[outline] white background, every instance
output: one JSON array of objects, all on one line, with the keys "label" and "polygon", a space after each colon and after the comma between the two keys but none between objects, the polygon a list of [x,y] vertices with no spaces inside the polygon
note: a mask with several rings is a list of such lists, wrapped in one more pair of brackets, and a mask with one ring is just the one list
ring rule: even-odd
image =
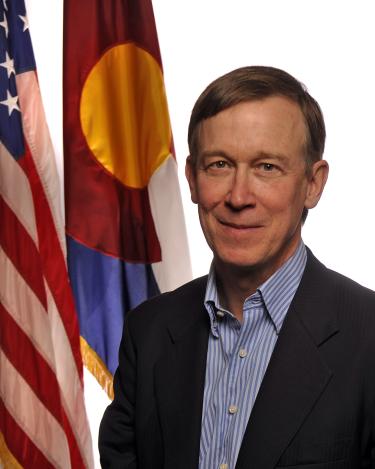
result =
[{"label": "white background", "polygon": [[[302,234],[305,242],[325,264],[375,290],[375,277],[373,273],[375,254],[374,204],[375,200],[375,33],[372,0],[342,1],[312,0],[192,0],[185,1],[153,0],[154,9],[164,67],[165,80],[180,176],[181,187],[194,277],[207,272],[211,256],[200,231],[195,207],[191,204],[187,185],[184,179],[184,161],[188,151],[186,142],[187,126],[192,107],[197,97],[210,81],[231,69],[250,64],[271,65],[285,69],[307,85],[310,92],[319,102],[324,112],[327,130],[326,157],[330,165],[330,177],[319,206],[310,212]],[[62,74],[62,0],[27,0],[28,14],[44,104],[61,174],[62,170],[62,118],[61,114]],[[96,421],[100,419],[105,399],[95,397],[95,404],[89,403],[90,418]],[[96,424],[93,423],[93,437],[96,441]],[[91,385],[88,381],[86,387],[93,393]]]}]

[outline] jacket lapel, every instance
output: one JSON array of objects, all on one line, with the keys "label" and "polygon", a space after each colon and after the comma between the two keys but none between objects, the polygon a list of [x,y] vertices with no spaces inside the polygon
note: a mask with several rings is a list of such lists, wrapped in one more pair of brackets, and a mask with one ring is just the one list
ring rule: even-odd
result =
[{"label": "jacket lapel", "polygon": [[190,469],[198,466],[204,385],[208,340],[209,322],[207,313],[204,308],[203,303],[206,280],[182,299],[183,308],[173,315],[168,327],[169,341],[167,352],[157,364],[155,371],[155,382],[156,396],[164,446],[165,461],[163,467],[168,468]]},{"label": "jacket lapel", "polygon": [[308,260],[305,272],[285,320],[249,420],[235,469],[248,469],[249,465],[264,469],[273,468],[315,403],[323,392],[331,377],[332,373],[319,355],[319,346],[338,331],[334,308],[332,290],[328,286],[325,276],[327,269],[308,252]]}]

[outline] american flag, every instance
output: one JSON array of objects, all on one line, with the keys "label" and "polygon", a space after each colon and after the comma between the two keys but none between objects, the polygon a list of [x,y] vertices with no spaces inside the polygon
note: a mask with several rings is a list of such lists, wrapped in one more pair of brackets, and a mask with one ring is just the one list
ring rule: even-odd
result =
[{"label": "american flag", "polygon": [[65,239],[60,207],[60,191],[52,146],[49,136],[41,101],[24,0],[0,0],[0,466],[34,468],[93,468],[91,438],[84,407],[82,365],[80,352],[78,323],[67,273],[65,257]]}]

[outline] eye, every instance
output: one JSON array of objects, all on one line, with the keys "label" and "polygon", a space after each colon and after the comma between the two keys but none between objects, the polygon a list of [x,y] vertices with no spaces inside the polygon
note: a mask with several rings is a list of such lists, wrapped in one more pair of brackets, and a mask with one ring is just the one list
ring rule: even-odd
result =
[{"label": "eye", "polygon": [[271,163],[262,163],[261,166],[264,171],[268,172],[272,171],[276,169],[275,165]]},{"label": "eye", "polygon": [[230,166],[229,162],[225,160],[215,160],[208,163],[205,168],[206,171],[215,173],[219,171],[221,171],[220,172],[229,168]]},{"label": "eye", "polygon": [[219,161],[215,161],[210,164],[209,167],[217,169],[215,168],[219,168],[218,169],[224,168],[228,166],[228,163],[226,161],[222,160],[217,160]]},{"label": "eye", "polygon": [[264,177],[271,178],[280,176],[283,172],[282,168],[280,166],[270,162],[264,161],[260,161],[256,168],[257,172],[260,177]]},{"label": "eye", "polygon": [[203,169],[207,175],[214,177],[227,177],[231,172],[232,167],[233,169],[233,164],[229,161],[225,159],[218,159],[212,158],[205,162]]}]

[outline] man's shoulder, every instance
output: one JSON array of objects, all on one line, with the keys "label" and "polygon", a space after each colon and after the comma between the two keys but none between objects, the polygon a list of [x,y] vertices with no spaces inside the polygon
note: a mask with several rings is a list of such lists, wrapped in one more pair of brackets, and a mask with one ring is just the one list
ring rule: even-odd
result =
[{"label": "man's shoulder", "polygon": [[330,290],[338,294],[345,294],[345,296],[352,296],[353,299],[367,301],[374,303],[375,301],[375,291],[372,290],[360,284],[354,280],[332,269],[327,267],[323,264],[308,250],[308,260],[306,270],[309,277],[315,277],[316,281],[320,283],[320,287],[324,290]]},{"label": "man's shoulder", "polygon": [[202,310],[207,281],[207,275],[193,280],[181,286],[174,290],[157,295],[145,301],[128,313],[127,314],[128,320],[137,322],[152,321],[162,321],[171,316],[188,313],[194,314],[198,310]]},{"label": "man's shoulder", "polygon": [[203,305],[204,296],[207,282],[208,275],[206,275],[195,279],[182,285],[174,290],[157,295],[144,302],[140,307],[147,308],[152,307],[156,305],[162,304],[166,306],[172,305],[173,306],[182,301],[190,301],[194,299],[200,298]]},{"label": "man's shoulder", "polygon": [[355,329],[359,330],[363,336],[369,335],[372,339],[370,340],[375,340],[375,293],[374,291],[339,273],[332,270],[328,269],[328,275],[332,278],[333,288],[333,297],[335,302],[337,314],[341,322],[346,322],[351,325],[351,329],[354,333]]},{"label": "man's shoulder", "polygon": [[340,290],[349,292],[347,294],[353,295],[359,299],[361,298],[367,300],[371,302],[375,302],[375,291],[372,290],[360,284],[354,280],[342,274],[331,269],[327,269],[328,273],[331,277],[334,283]]},{"label": "man's shoulder", "polygon": [[[290,309],[289,317],[297,317],[317,345],[322,343],[335,344],[341,349],[350,350],[353,355],[358,353],[362,349],[364,357],[367,353],[375,353],[375,292],[359,284],[353,280],[333,270],[326,267],[308,251],[308,256],[305,270]],[[331,336],[337,338],[332,342],[326,341]]]},{"label": "man's shoulder", "polygon": [[335,310],[340,317],[352,317],[357,319],[361,318],[375,325],[375,293],[372,289],[367,288],[350,278],[340,273],[325,266],[312,255],[311,251],[308,251],[308,260],[305,272],[301,282],[303,293],[312,293],[311,298],[315,298],[320,307]]}]

